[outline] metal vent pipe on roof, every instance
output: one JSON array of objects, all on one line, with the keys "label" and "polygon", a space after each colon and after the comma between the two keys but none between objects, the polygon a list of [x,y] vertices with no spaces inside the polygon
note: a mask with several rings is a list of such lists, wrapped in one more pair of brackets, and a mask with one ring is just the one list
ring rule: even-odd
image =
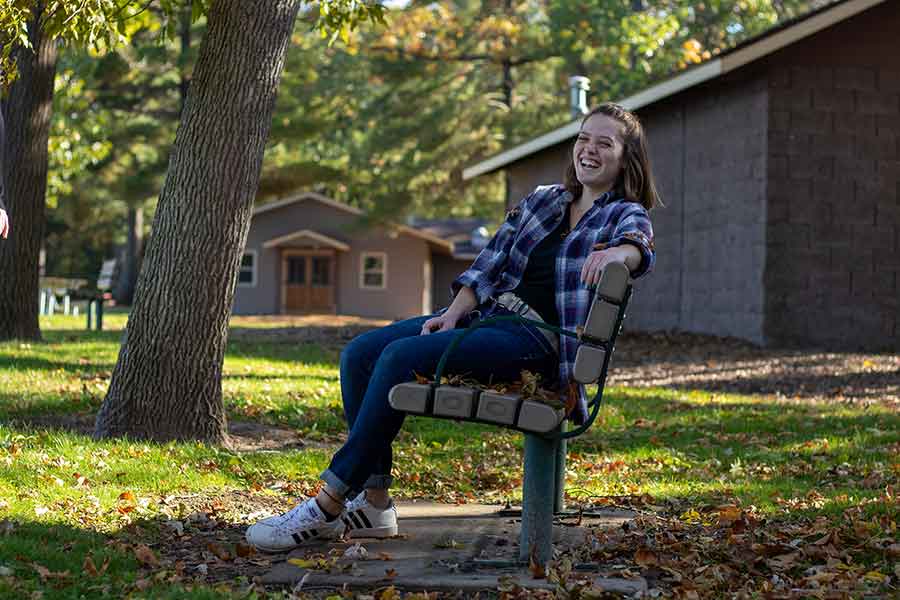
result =
[{"label": "metal vent pipe on roof", "polygon": [[587,93],[590,88],[590,80],[584,76],[571,76],[569,79],[570,95],[570,109],[573,120],[578,118],[588,113],[589,109],[587,99]]}]

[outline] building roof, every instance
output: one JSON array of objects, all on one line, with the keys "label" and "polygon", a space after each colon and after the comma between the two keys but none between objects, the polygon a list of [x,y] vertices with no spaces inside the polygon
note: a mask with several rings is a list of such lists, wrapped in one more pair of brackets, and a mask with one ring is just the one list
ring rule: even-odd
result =
[{"label": "building roof", "polygon": [[447,240],[456,240],[460,238],[471,238],[472,232],[480,227],[487,225],[489,220],[481,218],[456,218],[434,219],[424,219],[416,218],[407,224],[412,227]]},{"label": "building roof", "polygon": [[[305,200],[312,200],[344,212],[358,216],[362,216],[366,213],[360,209],[327,197],[317,192],[305,191],[280,200],[275,201],[255,207],[252,214],[254,216],[263,213],[283,208]],[[427,232],[403,225],[391,223],[386,226],[398,232],[422,239],[449,253],[453,254],[453,244],[449,241]]]},{"label": "building roof", "polygon": [[273,238],[263,243],[263,248],[269,248],[276,247],[283,244],[303,239],[310,240],[317,244],[333,248],[340,251],[347,251],[351,248],[348,244],[309,229],[302,229],[289,234]]},{"label": "building roof", "polygon": [[[627,109],[634,111],[681,92],[699,84],[722,76],[880,4],[888,0],[841,0],[782,24],[772,29],[679,74],[617,102]],[[580,118],[569,123],[475,164],[463,170],[463,179],[468,180],[497,170],[540,151],[573,138],[580,129]]]}]

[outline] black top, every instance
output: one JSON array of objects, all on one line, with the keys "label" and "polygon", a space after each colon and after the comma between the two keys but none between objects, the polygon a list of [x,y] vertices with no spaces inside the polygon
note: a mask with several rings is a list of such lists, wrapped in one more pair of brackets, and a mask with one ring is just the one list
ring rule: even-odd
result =
[{"label": "black top", "polygon": [[560,319],[556,305],[556,261],[558,252],[565,236],[568,232],[569,211],[567,206],[561,223],[536,246],[529,255],[523,276],[519,284],[513,292],[539,314],[546,323],[556,326],[560,325]]}]

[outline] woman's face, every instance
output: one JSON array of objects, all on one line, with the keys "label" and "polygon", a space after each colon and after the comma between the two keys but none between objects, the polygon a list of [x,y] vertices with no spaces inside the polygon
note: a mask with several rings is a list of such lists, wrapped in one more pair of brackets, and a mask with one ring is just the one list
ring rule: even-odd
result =
[{"label": "woman's face", "polygon": [[618,121],[604,114],[594,114],[584,123],[576,139],[573,151],[573,158],[576,177],[581,184],[593,192],[603,193],[613,187],[622,169],[623,143],[623,125]]}]

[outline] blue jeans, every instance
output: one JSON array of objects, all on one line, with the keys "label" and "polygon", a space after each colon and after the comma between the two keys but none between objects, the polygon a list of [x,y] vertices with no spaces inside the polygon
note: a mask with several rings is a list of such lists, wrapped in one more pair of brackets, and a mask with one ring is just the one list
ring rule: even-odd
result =
[{"label": "blue jeans", "polygon": [[[457,324],[457,330],[420,335],[423,323],[433,315],[407,319],[358,336],[345,347],[340,357],[340,379],[344,411],[349,429],[348,439],[333,457],[329,466],[320,477],[338,493],[348,496],[365,488],[387,489],[392,482],[392,443],[404,422],[405,413],[394,410],[388,403],[388,393],[395,384],[415,380],[415,373],[433,378],[440,357],[460,329],[468,326],[472,318],[481,318],[477,311]],[[446,373],[465,375],[480,381],[517,381],[523,368],[540,374],[544,380],[555,379],[558,366],[558,356],[538,329],[531,325],[512,322],[499,322],[482,327],[467,336],[448,358]],[[496,308],[492,315],[511,314],[503,308]]]}]

